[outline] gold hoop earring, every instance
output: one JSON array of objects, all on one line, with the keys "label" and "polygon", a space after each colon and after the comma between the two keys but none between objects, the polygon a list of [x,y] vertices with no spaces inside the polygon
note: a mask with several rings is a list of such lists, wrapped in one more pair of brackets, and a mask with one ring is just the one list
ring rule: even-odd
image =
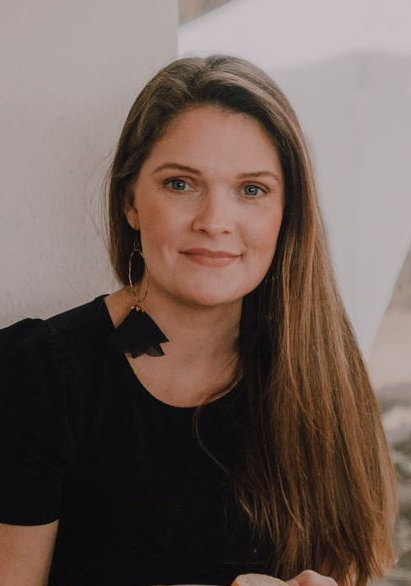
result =
[{"label": "gold hoop earring", "polygon": [[[110,348],[117,352],[128,353],[134,358],[144,354],[155,357],[165,355],[160,344],[170,341],[156,323],[146,312],[141,306],[141,302],[146,298],[148,287],[148,281],[145,295],[142,299],[138,299],[134,287],[132,280],[132,260],[133,256],[137,251],[144,258],[142,251],[139,249],[137,235],[133,244],[133,248],[129,258],[129,281],[132,294],[135,300],[135,304],[131,306],[131,310],[119,326],[112,331],[107,338],[107,342]],[[145,265],[145,271],[149,280],[147,268]]]}]

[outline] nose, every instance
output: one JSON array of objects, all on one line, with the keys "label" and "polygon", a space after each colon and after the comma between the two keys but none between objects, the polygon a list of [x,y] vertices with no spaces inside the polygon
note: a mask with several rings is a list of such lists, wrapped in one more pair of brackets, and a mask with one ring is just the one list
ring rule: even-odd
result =
[{"label": "nose", "polygon": [[200,203],[193,221],[192,226],[195,231],[202,231],[214,236],[221,233],[232,233],[235,221],[235,215],[232,202],[230,200],[230,196],[225,189],[215,189],[205,194]]}]

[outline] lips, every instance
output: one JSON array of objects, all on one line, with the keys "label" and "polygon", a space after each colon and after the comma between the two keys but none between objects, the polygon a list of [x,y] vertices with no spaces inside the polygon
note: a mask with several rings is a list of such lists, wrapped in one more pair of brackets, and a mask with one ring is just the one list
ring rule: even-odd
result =
[{"label": "lips", "polygon": [[242,255],[237,254],[227,251],[220,250],[216,251],[211,250],[202,248],[195,248],[182,251],[182,253],[190,255],[199,255],[214,258],[234,258]]},{"label": "lips", "polygon": [[184,255],[188,262],[193,262],[196,264],[208,267],[226,267],[234,264],[240,262],[241,255],[234,255],[225,251],[208,251],[207,254],[201,253],[193,253],[192,251],[180,253]]}]

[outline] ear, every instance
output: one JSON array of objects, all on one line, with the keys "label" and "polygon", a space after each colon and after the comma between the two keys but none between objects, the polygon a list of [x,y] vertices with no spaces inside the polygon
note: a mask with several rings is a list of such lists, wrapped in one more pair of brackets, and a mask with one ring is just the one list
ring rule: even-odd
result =
[{"label": "ear", "polygon": [[134,203],[134,194],[132,193],[127,195],[125,199],[124,212],[126,218],[129,224],[133,229],[138,230],[140,229],[140,225],[138,213]]}]

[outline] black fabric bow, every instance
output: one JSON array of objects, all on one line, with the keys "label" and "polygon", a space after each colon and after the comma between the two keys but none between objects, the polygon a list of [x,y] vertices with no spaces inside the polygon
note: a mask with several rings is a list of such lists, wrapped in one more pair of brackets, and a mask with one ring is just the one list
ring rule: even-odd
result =
[{"label": "black fabric bow", "polygon": [[130,353],[133,358],[146,353],[151,356],[163,356],[164,352],[160,346],[160,343],[168,342],[168,339],[150,316],[144,311],[133,308],[122,322],[107,338],[108,347],[116,351]]}]

